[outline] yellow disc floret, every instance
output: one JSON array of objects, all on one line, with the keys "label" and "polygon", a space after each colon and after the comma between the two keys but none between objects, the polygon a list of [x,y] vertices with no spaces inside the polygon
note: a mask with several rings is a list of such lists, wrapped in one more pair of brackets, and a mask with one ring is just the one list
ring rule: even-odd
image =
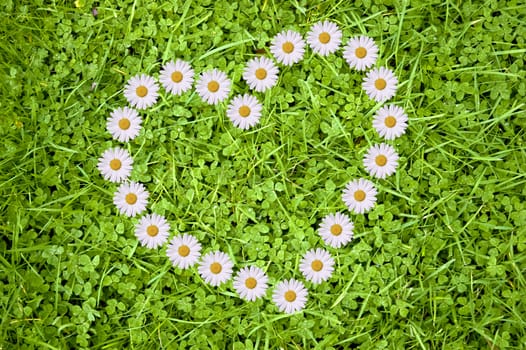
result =
[{"label": "yellow disc floret", "polygon": [[148,93],[148,88],[143,85],[141,85],[136,88],[136,93],[138,97],[145,97]]},{"label": "yellow disc floret", "polygon": [[294,50],[294,44],[292,42],[288,41],[282,44],[282,48],[283,52],[287,53],[288,54],[292,53]]},{"label": "yellow disc floret", "polygon": [[210,266],[210,269],[211,273],[215,274],[219,274],[222,270],[222,266],[221,264],[217,262],[213,262]]}]

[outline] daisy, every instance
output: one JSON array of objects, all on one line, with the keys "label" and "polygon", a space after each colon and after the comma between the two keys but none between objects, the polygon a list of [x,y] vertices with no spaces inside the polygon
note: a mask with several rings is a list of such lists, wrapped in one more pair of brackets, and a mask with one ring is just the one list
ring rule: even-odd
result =
[{"label": "daisy", "polygon": [[372,146],[368,151],[364,158],[363,162],[365,167],[370,174],[378,178],[383,179],[393,174],[395,171],[398,164],[398,160],[399,156],[393,147],[389,145],[383,143],[381,144]]},{"label": "daisy", "polygon": [[312,249],[306,252],[306,253],[303,257],[299,267],[305,278],[315,284],[318,284],[329,279],[334,271],[334,260],[331,256],[326,250],[319,248],[315,249]]},{"label": "daisy", "polygon": [[194,78],[194,72],[190,64],[185,61],[177,59],[179,60],[169,62],[164,65],[160,73],[159,79],[165,90],[175,95],[179,95],[189,90],[192,86]]},{"label": "daisy", "polygon": [[346,45],[343,54],[343,56],[351,68],[361,71],[368,69],[375,64],[378,56],[378,47],[372,39],[366,36],[360,36],[351,39]]},{"label": "daisy", "polygon": [[307,41],[314,52],[324,56],[328,55],[335,52],[338,48],[341,42],[342,33],[339,29],[337,25],[329,21],[325,21],[323,22],[319,22],[313,25],[310,31],[307,36]]},{"label": "daisy", "polygon": [[344,202],[350,210],[358,214],[361,214],[370,210],[374,205],[376,201],[376,197],[377,191],[372,182],[368,180],[364,179],[357,179],[349,182],[346,186],[345,190],[343,191],[342,198]]},{"label": "daisy", "polygon": [[268,285],[267,287],[268,278],[264,272],[260,268],[253,266],[249,266],[251,267],[246,267],[240,270],[235,278],[234,277],[233,285],[240,297],[248,301],[254,301],[259,298],[265,295]]},{"label": "daisy", "polygon": [[274,302],[277,306],[281,312],[289,313],[293,313],[303,309],[305,305],[307,300],[308,292],[303,283],[294,279],[291,279],[280,282],[275,288],[272,298]]},{"label": "daisy", "polygon": [[408,118],[403,109],[395,105],[387,105],[389,106],[384,106],[377,111],[374,117],[373,122],[373,127],[377,130],[378,134],[388,140],[394,139],[404,134],[407,127],[407,122]]},{"label": "daisy", "polygon": [[154,79],[154,78],[145,74],[140,74],[142,75],[137,75],[129,79],[125,88],[124,94],[130,105],[139,109],[144,109],[149,107],[156,103],[158,95],[158,90],[159,88]]},{"label": "daisy", "polygon": [[113,203],[114,203],[122,214],[132,217],[140,213],[145,210],[147,205],[149,194],[142,183],[130,182],[128,183],[122,183],[118,188],[114,195]]},{"label": "daisy", "polygon": [[207,254],[203,256],[198,268],[198,270],[202,278],[209,284],[213,286],[218,286],[223,283],[227,281],[231,278],[232,272],[233,264],[229,256],[224,253],[219,251],[215,251]]},{"label": "daisy", "polygon": [[135,138],[139,134],[141,127],[142,120],[138,114],[136,110],[128,107],[118,108],[111,112],[110,116],[107,121],[107,129],[111,134],[113,138],[121,142],[127,142]]},{"label": "daisy", "polygon": [[196,85],[197,94],[198,93],[202,100],[210,104],[214,105],[226,99],[227,98],[231,88],[231,82],[225,73],[217,69],[214,69],[201,73]]},{"label": "daisy", "polygon": [[238,95],[232,99],[228,107],[227,111],[227,115],[235,126],[243,129],[247,129],[257,124],[259,121],[261,114],[262,106],[259,102],[257,98],[253,96],[248,94]]},{"label": "daisy", "polygon": [[369,97],[369,98],[373,99],[378,102],[383,102],[391,98],[395,95],[397,87],[398,80],[394,74],[389,68],[381,67],[377,69],[376,68],[369,71],[364,79],[363,83],[363,87]]},{"label": "daisy", "polygon": [[97,167],[105,179],[114,182],[122,182],[128,178],[132,170],[133,160],[127,150],[117,147],[106,150],[99,159]]},{"label": "daisy", "polygon": [[278,76],[279,70],[274,64],[272,60],[266,57],[260,57],[258,58],[254,58],[247,62],[247,64],[243,73],[243,79],[246,81],[250,88],[258,92],[263,92],[268,89],[272,87],[276,84]]},{"label": "daisy", "polygon": [[182,269],[186,269],[194,265],[198,260],[200,256],[201,249],[201,245],[197,239],[193,236],[188,234],[184,234],[179,236],[175,236],[171,241],[167,249],[167,255],[173,265]]},{"label": "daisy", "polygon": [[161,216],[157,214],[151,214],[142,217],[139,222],[136,226],[135,231],[135,235],[138,239],[140,241],[141,245],[151,249],[156,248],[161,246],[165,243],[168,238],[170,227],[165,217]]},{"label": "daisy", "polygon": [[338,212],[334,214],[327,214],[322,221],[319,226],[318,232],[321,237],[325,243],[330,246],[335,248],[339,248],[344,245],[351,241],[353,237],[354,224],[347,215]]},{"label": "daisy", "polygon": [[271,47],[271,51],[278,62],[289,66],[300,61],[303,58],[305,42],[300,34],[291,30],[287,30],[289,31],[284,31],[276,35],[273,40]]}]

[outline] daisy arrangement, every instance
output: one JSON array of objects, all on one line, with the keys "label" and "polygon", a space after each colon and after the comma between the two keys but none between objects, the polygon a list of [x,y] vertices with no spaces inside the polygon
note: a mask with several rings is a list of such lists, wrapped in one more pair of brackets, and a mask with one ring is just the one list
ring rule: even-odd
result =
[{"label": "daisy arrangement", "polygon": [[[350,216],[342,211],[327,214],[322,218],[317,231],[321,242],[328,248],[314,247],[304,252],[297,267],[306,283],[294,278],[274,281],[263,268],[253,265],[243,267],[237,270],[232,258],[222,251],[207,251],[196,237],[187,233],[177,234],[170,238],[170,217],[155,213],[145,214],[149,199],[149,193],[145,185],[132,180],[133,158],[126,148],[114,147],[105,150],[98,160],[97,167],[103,178],[116,186],[112,202],[121,215],[139,218],[135,225],[135,235],[140,245],[149,249],[158,249],[166,246],[166,256],[175,269],[183,270],[195,268],[204,282],[214,287],[223,288],[233,287],[239,298],[247,302],[253,302],[266,297],[270,282],[275,282],[271,295],[271,299],[279,311],[289,314],[301,311],[306,307],[308,299],[308,286],[314,286],[328,281],[335,272],[336,263],[329,250],[342,249],[353,241],[355,228]],[[139,113],[157,103],[160,85],[169,94],[177,97],[194,89],[204,105],[220,105],[227,102],[226,107],[222,110],[232,123],[232,127],[242,130],[257,129],[259,124],[264,123],[265,109],[259,98],[278,83],[280,70],[277,65],[290,66],[301,61],[309,47],[313,54],[324,56],[335,54],[340,48],[343,34],[336,23],[326,20],[312,25],[305,38],[297,31],[285,30],[275,35],[270,46],[271,57],[263,55],[251,58],[244,66],[242,78],[252,93],[239,94],[229,97],[234,85],[227,73],[215,68],[199,72],[194,82],[195,72],[190,63],[180,59],[171,60],[163,65],[156,80],[155,75],[139,74],[132,76],[125,85],[123,94],[129,106],[119,107],[112,110],[106,122],[107,131],[116,142],[129,143],[139,136],[144,121]],[[391,69],[377,65],[380,50],[373,39],[365,35],[353,36],[344,46],[342,54],[350,69],[364,73],[362,87],[367,97],[380,105],[373,116],[372,125],[378,136],[387,142],[402,136],[407,129],[408,117],[404,110],[395,104],[381,105],[395,96],[399,80]],[[399,156],[392,144],[384,143],[370,145],[362,160],[366,176],[355,179],[349,179],[341,193],[342,205],[353,215],[362,215],[374,209],[377,199],[378,191],[373,180],[382,180],[394,174],[398,166]]]}]

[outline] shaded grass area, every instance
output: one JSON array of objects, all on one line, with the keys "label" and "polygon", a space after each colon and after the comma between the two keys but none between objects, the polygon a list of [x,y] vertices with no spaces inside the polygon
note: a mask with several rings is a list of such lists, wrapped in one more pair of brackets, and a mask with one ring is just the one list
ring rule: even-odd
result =
[{"label": "shaded grass area", "polygon": [[[1,223],[0,258],[1,302],[0,348],[145,348],[286,348],[443,349],[520,348],[526,345],[525,319],[526,221],[525,68],[526,6],[518,2],[416,2],[324,1],[200,2],[155,3],[125,0],[124,1],[35,2],[25,5],[5,1],[0,17],[1,116],[2,154],[0,165]],[[230,74],[236,94],[248,90],[240,78],[245,61],[261,50],[266,50],[274,34],[291,27],[305,34],[313,23],[327,17],[336,22],[344,32],[344,41],[354,34],[368,34],[380,45],[380,64],[392,67],[402,83],[394,101],[405,109],[410,118],[408,133],[393,143],[402,157],[396,175],[377,183],[380,193],[377,207],[365,216],[353,215],[357,237],[347,248],[330,250],[336,260],[336,272],[328,283],[310,286],[306,311],[290,316],[280,314],[268,298],[252,303],[241,302],[230,285],[215,289],[204,284],[194,270],[180,271],[172,268],[163,250],[151,251],[139,246],[132,230],[137,220],[118,216],[111,199],[116,187],[105,182],[96,169],[97,156],[113,144],[104,127],[109,111],[126,103],[121,90],[128,78],[141,71],[155,75],[165,61],[177,57],[191,61],[197,73],[214,66]],[[294,67],[281,69],[279,85],[260,98],[267,113],[257,128],[244,132],[234,129],[224,114],[225,107],[206,107],[193,92],[179,98],[163,95],[157,105],[143,114],[145,129],[128,147],[136,162],[132,178],[145,183],[152,194],[150,210],[167,216],[175,233],[192,232],[208,250],[221,249],[231,254],[238,268],[250,262],[266,269],[272,285],[283,278],[301,278],[297,267],[302,253],[321,244],[315,230],[323,215],[345,208],[339,196],[347,180],[366,175],[360,161],[369,145],[379,141],[370,124],[376,106],[360,90],[361,75],[349,70],[340,54],[323,59],[307,52],[305,59]]]}]

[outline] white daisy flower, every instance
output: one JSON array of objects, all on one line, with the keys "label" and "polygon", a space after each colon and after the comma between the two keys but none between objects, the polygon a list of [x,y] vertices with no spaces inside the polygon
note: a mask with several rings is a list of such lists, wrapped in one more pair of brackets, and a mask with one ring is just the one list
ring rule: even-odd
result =
[{"label": "white daisy flower", "polygon": [[346,186],[345,190],[343,191],[342,198],[344,202],[350,210],[358,214],[361,214],[368,211],[373,207],[376,202],[376,197],[377,191],[374,185],[371,181],[364,179],[357,179],[349,182]]},{"label": "white daisy flower", "polygon": [[151,215],[146,215],[141,218],[135,229],[135,235],[138,239],[140,241],[141,245],[151,249],[160,247],[165,243],[168,238],[170,227],[165,217],[161,216],[157,214],[149,214]]},{"label": "white daisy flower", "polygon": [[149,76],[145,74],[141,74],[133,77],[129,79],[125,88],[124,94],[130,105],[139,109],[144,109],[149,107],[156,103],[158,95],[158,90],[159,88],[153,77]]},{"label": "white daisy flower", "polygon": [[113,138],[121,142],[127,142],[135,138],[139,133],[141,128],[142,120],[138,114],[136,110],[128,107],[118,108],[111,112],[110,116],[107,121],[107,129],[111,134]]},{"label": "white daisy flower", "polygon": [[262,106],[256,97],[248,94],[235,96],[230,103],[227,110],[227,115],[235,126],[243,129],[247,129],[255,125],[259,122],[261,115]]},{"label": "white daisy flower", "polygon": [[383,144],[375,145],[371,146],[364,158],[363,162],[365,167],[369,173],[373,176],[378,178],[383,179],[393,174],[396,170],[398,163],[399,156],[393,147],[387,144],[381,143]]},{"label": "white daisy flower", "polygon": [[197,239],[193,236],[188,234],[182,234],[184,235],[175,236],[171,241],[167,249],[167,255],[173,265],[182,269],[186,269],[194,265],[198,260],[200,256],[201,249],[201,245]]},{"label": "white daisy flower", "polygon": [[258,58],[254,58],[247,62],[247,64],[243,73],[243,78],[247,83],[252,90],[259,92],[263,92],[268,89],[272,87],[276,84],[278,77],[279,69],[276,67],[271,59],[262,56]]},{"label": "white daisy flower", "polygon": [[240,270],[235,278],[234,277],[233,285],[235,289],[241,298],[249,301],[253,301],[264,296],[266,292],[268,285],[267,287],[268,278],[264,272],[260,268],[253,266],[249,266],[251,267],[246,267]]},{"label": "white daisy flower", "polygon": [[303,257],[299,267],[305,278],[315,284],[318,284],[329,279],[334,271],[334,260],[330,254],[325,250],[320,248],[308,250]]},{"label": "white daisy flower", "polygon": [[105,179],[114,182],[121,182],[127,179],[130,175],[132,170],[133,160],[127,150],[117,147],[106,150],[99,159],[97,167]]},{"label": "white daisy flower", "polygon": [[358,36],[360,37],[355,37],[349,40],[344,49],[343,56],[351,68],[361,71],[368,69],[374,65],[377,59],[379,50],[378,47],[372,39],[366,36]]},{"label": "white daisy flower", "polygon": [[341,42],[342,33],[339,29],[337,25],[332,22],[328,21],[320,22],[313,25],[310,31],[307,36],[307,41],[314,52],[324,56],[328,55],[335,52],[338,48]]},{"label": "white daisy flower", "polygon": [[367,74],[363,82],[363,88],[366,92],[369,98],[373,99],[378,102],[383,102],[390,99],[395,95],[397,88],[398,80],[394,74],[389,68],[381,67],[377,69],[371,69]]},{"label": "white daisy flower", "polygon": [[304,53],[305,42],[300,34],[292,30],[288,30],[280,33],[275,36],[271,45],[271,51],[278,62],[289,66],[300,61],[303,57]]},{"label": "white daisy flower", "polygon": [[230,92],[231,86],[231,82],[227,75],[223,72],[217,69],[212,69],[201,74],[196,84],[196,89],[198,93],[202,100],[210,104],[214,105],[226,99]]},{"label": "white daisy flower", "polygon": [[272,298],[274,303],[275,303],[281,312],[289,313],[293,313],[298,311],[304,308],[307,301],[308,292],[303,283],[294,279],[290,279],[281,282],[275,287]]},{"label": "white daisy flower", "polygon": [[130,182],[128,183],[122,183],[118,188],[114,195],[113,201],[114,203],[122,214],[132,217],[140,213],[145,210],[147,205],[149,194],[142,183]]},{"label": "white daisy flower", "polygon": [[380,108],[376,113],[373,120],[373,127],[377,130],[378,134],[388,140],[394,139],[404,134],[407,127],[408,118],[403,109],[395,105],[388,105]]},{"label": "white daisy flower", "polygon": [[194,78],[194,71],[190,65],[190,64],[183,60],[177,59],[175,62],[171,61],[165,64],[162,69],[160,73],[159,80],[165,89],[167,91],[175,95],[179,95],[189,90],[192,86]]},{"label": "white daisy flower", "polygon": [[202,257],[202,259],[199,265],[198,270],[202,278],[209,284],[213,286],[218,286],[223,283],[227,281],[231,278],[232,272],[233,264],[229,256],[225,253],[218,251],[214,251],[216,252],[211,252]]},{"label": "white daisy flower", "polygon": [[321,237],[325,243],[330,246],[335,248],[339,248],[352,240],[354,235],[353,231],[354,229],[354,224],[347,215],[338,212],[334,214],[327,214],[322,221],[319,226],[318,232]]}]

